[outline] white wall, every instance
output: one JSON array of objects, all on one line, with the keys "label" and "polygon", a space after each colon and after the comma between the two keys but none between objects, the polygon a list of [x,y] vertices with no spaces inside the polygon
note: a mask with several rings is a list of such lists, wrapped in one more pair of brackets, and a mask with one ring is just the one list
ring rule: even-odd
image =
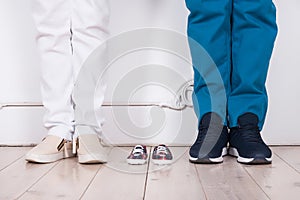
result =
[{"label": "white wall", "polygon": [[[0,0],[0,104],[4,107],[0,108],[0,144],[26,144],[37,143],[47,133],[42,124],[43,109],[40,105],[38,56],[34,41],[35,28],[30,17],[29,0]],[[300,86],[297,82],[300,69],[297,65],[300,61],[300,37],[300,27],[295,23],[300,17],[300,2],[296,0],[277,0],[279,33],[271,64],[268,82],[269,97],[270,103],[266,124],[263,132],[263,136],[269,144],[300,144],[300,137],[297,126],[300,110]],[[121,113],[128,113],[128,119],[119,122],[113,114],[115,110],[106,105],[103,109],[107,120],[104,129],[105,138],[114,143],[135,143],[139,142],[155,144],[161,142],[179,144],[190,144],[194,139],[196,127],[196,119],[192,109],[188,108],[180,112],[165,108],[161,109],[149,106],[142,106],[133,108],[124,106],[116,109],[123,109]],[[184,0],[132,0],[126,1],[110,0],[112,13],[111,20],[112,35],[116,35],[125,31],[129,31],[133,29],[149,27],[158,27],[176,31],[185,35],[186,18],[188,13],[184,6]],[[160,63],[167,66],[173,66],[176,71],[181,72],[187,80],[192,77],[190,68],[169,55],[157,52],[146,58],[154,63]],[[173,96],[159,88],[146,88],[146,91],[159,90],[161,95],[154,95],[142,91],[137,99],[147,103],[157,101],[165,101]],[[110,79],[109,85],[114,85],[132,66],[124,66],[119,62],[113,67],[114,75]],[[155,132],[150,125],[160,118],[164,119],[163,127]],[[105,101],[109,103],[109,95],[109,93]],[[138,66],[138,62],[133,66]]]},{"label": "white wall", "polygon": [[271,143],[278,144],[300,144],[300,136],[298,126],[300,115],[299,116],[300,110],[300,91],[299,76],[300,70],[299,66],[300,60],[300,27],[297,21],[300,17],[300,1],[296,0],[274,0],[277,7],[279,32],[271,63],[267,85],[269,93],[269,110],[264,131],[265,138]]}]

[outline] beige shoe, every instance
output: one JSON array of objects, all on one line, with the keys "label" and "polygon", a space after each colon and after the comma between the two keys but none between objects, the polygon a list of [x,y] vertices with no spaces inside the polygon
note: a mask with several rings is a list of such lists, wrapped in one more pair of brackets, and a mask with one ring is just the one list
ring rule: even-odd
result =
[{"label": "beige shoe", "polygon": [[41,143],[32,149],[26,154],[25,159],[26,160],[30,162],[43,163],[48,163],[58,161],[58,160],[66,158],[75,156],[72,152],[72,143],[67,141],[64,139],[56,136],[50,135],[48,135]]},{"label": "beige shoe", "polygon": [[79,145],[77,153],[78,157],[78,162],[82,164],[99,163],[106,163],[107,161],[107,151],[105,147],[101,144],[99,139],[97,135],[93,134],[87,134],[85,135],[81,135],[78,137],[79,143],[78,142]]}]

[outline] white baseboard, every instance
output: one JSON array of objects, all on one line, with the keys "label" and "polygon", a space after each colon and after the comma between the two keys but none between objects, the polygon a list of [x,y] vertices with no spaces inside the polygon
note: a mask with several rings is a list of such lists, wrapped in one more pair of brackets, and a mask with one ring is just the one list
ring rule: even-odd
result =
[{"label": "white baseboard", "polygon": [[[150,106],[140,106],[136,107],[120,106],[116,107],[104,106],[103,111],[106,120],[103,127],[103,136],[106,142],[115,145],[130,145],[140,143],[148,145],[155,145],[161,143],[172,145],[179,145],[188,146],[192,144],[196,136],[197,119],[192,108],[187,108],[182,111],[177,111],[166,108],[162,108]],[[46,130],[43,126],[42,121],[44,111],[43,107],[36,106],[32,106],[19,107],[5,107],[0,110],[0,145],[30,145],[39,143],[43,137],[47,134]],[[300,145],[300,137],[292,132],[285,132],[281,131],[275,132],[277,124],[272,123],[271,116],[268,116],[269,121],[263,131],[263,136],[266,142],[270,145]]]}]

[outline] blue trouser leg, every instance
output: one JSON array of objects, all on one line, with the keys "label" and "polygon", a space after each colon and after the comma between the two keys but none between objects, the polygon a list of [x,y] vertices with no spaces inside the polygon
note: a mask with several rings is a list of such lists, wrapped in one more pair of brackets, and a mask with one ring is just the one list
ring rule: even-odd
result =
[{"label": "blue trouser leg", "polygon": [[251,112],[257,115],[259,119],[259,126],[261,130],[264,122],[267,109],[268,99],[265,84],[269,63],[277,33],[276,18],[276,9],[271,0],[234,0],[233,3],[232,26],[232,67],[231,90],[228,100],[228,105],[229,123],[231,127],[237,126],[237,120],[239,116],[247,112]]},{"label": "blue trouser leg", "polygon": [[[188,35],[190,39],[199,43],[207,52],[213,60],[223,80],[222,82],[215,80],[211,80],[209,85],[208,82],[207,73],[203,73],[203,71],[209,71],[212,66],[202,62],[203,58],[201,52],[190,43],[191,55],[192,55],[194,71],[194,88],[193,99],[195,111],[200,121],[203,115],[209,112],[215,112],[222,116],[225,124],[226,122],[226,115],[227,103],[226,98],[218,98],[214,93],[224,93],[228,95],[230,91],[230,79],[231,57],[231,26],[230,21],[232,9],[232,0],[186,0],[186,4],[190,12],[188,20]],[[224,99],[215,103],[220,105],[212,106],[212,100],[213,99]],[[208,85],[215,88],[209,90]],[[221,88],[216,86],[222,84]]]},{"label": "blue trouser leg", "polygon": [[[233,127],[237,125],[237,118],[244,113],[249,112],[256,114],[259,118],[259,127],[262,128],[267,108],[267,97],[265,85],[269,62],[273,47],[277,31],[276,23],[275,8],[271,0],[186,0],[186,4],[190,11],[188,26],[188,35],[193,39],[203,46],[214,61],[222,77],[228,100],[227,107],[229,126]],[[209,92],[205,74],[198,72],[210,66],[200,65],[194,65],[199,55],[190,44],[193,61],[195,74],[194,101],[195,110],[200,120],[206,112],[215,112],[220,113],[220,107],[213,107],[211,104],[211,99],[215,98],[215,95]]]}]

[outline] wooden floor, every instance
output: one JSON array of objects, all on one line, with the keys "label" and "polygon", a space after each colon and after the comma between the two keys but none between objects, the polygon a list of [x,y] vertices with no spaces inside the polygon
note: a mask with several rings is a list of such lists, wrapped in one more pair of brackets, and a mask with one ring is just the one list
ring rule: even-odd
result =
[{"label": "wooden floor", "polygon": [[0,196],[0,200],[21,199],[36,200],[45,199],[67,199],[74,200],[78,199],[129,200],[143,199],[150,200],[199,200],[203,199],[230,200],[239,199],[243,200],[264,199],[280,200],[285,199],[300,199],[300,147],[273,147],[273,164],[266,166],[250,166],[237,163],[235,158],[226,156],[223,164],[215,165],[195,165],[188,162],[187,147],[172,147],[172,151],[175,156],[176,162],[169,166],[155,166],[150,159],[147,165],[135,166],[128,165],[125,160],[131,149],[127,147],[115,147],[111,150],[109,163],[105,165],[78,165],[76,157],[49,164],[37,164],[27,163],[24,159],[24,154],[31,148],[23,147],[0,147]]}]

